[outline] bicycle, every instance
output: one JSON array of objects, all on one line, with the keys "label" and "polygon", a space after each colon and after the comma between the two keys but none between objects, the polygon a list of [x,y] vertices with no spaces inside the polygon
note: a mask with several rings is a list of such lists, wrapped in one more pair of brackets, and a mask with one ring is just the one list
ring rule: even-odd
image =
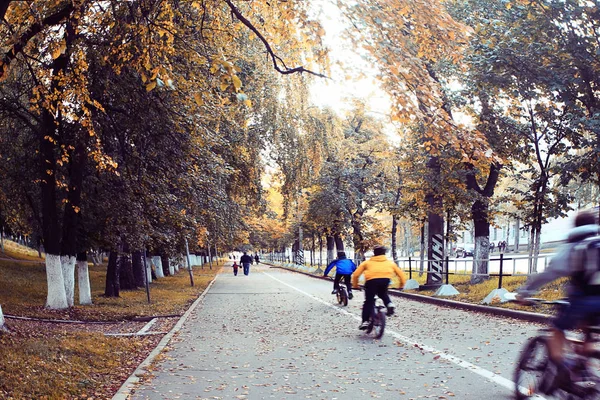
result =
[{"label": "bicycle", "polygon": [[[583,355],[583,347],[584,341],[573,338],[567,338],[568,345],[564,358],[574,361],[568,364],[572,376],[576,376],[580,378],[573,381],[569,379],[558,382],[557,386],[554,381],[556,377],[550,375],[549,367],[550,363],[548,342],[551,336],[551,330],[546,327],[539,329],[538,335],[528,340],[524,346],[516,366],[514,379],[516,400],[523,400],[533,398],[540,394],[547,398],[550,395],[541,393],[540,384],[544,381],[552,381],[553,389],[549,390],[552,398],[570,400],[600,399],[600,351],[594,350],[591,354]],[[569,304],[565,300],[548,301],[531,298],[526,300],[533,305],[537,303],[553,305],[557,307],[563,307]],[[595,344],[599,341],[594,335],[600,333],[600,326],[588,326],[586,330],[586,339],[591,339]]]},{"label": "bicycle", "polygon": [[378,304],[381,300],[376,296],[374,307],[369,320],[369,324],[366,330],[366,333],[369,334],[374,331],[374,338],[379,339],[383,336],[386,324],[386,318],[387,312],[387,308],[382,304]]}]

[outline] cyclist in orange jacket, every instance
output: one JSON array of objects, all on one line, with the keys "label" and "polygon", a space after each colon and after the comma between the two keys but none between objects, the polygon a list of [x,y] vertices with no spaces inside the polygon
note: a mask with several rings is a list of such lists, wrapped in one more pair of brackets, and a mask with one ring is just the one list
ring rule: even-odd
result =
[{"label": "cyclist in orange jacket", "polygon": [[360,276],[364,273],[365,277],[365,299],[362,310],[362,322],[359,329],[363,330],[367,329],[373,308],[375,304],[375,295],[379,296],[387,307],[387,315],[393,315],[395,307],[391,301],[388,294],[388,287],[392,278],[396,275],[400,281],[400,288],[404,287],[406,280],[404,273],[392,260],[388,260],[385,255],[387,250],[384,246],[378,246],[374,248],[374,256],[360,264],[358,268],[352,275],[352,286],[358,289],[358,281]]}]

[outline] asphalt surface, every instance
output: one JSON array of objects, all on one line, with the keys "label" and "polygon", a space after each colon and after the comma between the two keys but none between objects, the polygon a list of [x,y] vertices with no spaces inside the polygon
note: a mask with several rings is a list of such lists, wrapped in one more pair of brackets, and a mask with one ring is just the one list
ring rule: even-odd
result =
[{"label": "asphalt surface", "polygon": [[356,292],[348,307],[340,307],[331,293],[332,283],[293,272],[261,265],[251,267],[250,276],[233,276],[229,267],[225,268],[163,352],[155,361],[151,369],[152,377],[137,387],[131,399],[435,399],[488,400],[513,398],[513,368],[522,345],[541,325],[505,317],[500,317],[396,298],[397,314],[389,319],[384,337],[380,341],[358,330],[363,293]]}]

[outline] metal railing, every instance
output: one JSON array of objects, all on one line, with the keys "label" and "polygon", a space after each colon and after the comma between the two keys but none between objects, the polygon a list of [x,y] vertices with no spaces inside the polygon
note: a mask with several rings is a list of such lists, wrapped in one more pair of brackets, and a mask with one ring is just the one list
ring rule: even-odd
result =
[{"label": "metal railing", "polygon": [[[541,254],[537,256],[537,272],[530,271],[530,256],[523,256],[513,255],[506,257],[504,253],[500,253],[499,257],[480,260],[475,260],[471,258],[451,258],[447,256],[442,262],[443,266],[443,271],[430,271],[427,267],[430,262],[440,262],[437,260],[432,260],[408,257],[407,259],[399,259],[395,260],[396,264],[402,269],[409,274],[409,279],[412,279],[413,273],[426,274],[435,273],[443,276],[446,284],[449,284],[449,275],[464,276],[475,276],[498,277],[498,289],[502,288],[502,283],[503,277],[518,276],[526,277],[543,271],[547,267],[549,260],[554,254]],[[474,263],[479,261],[488,263],[488,273],[476,273],[472,272]],[[423,269],[415,267],[422,263]],[[460,263],[464,267],[459,269]]]}]

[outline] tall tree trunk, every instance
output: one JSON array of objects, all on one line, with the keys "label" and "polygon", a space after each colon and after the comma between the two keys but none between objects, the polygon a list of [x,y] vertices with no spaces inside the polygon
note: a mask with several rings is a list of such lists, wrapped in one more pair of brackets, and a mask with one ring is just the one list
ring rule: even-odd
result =
[{"label": "tall tree trunk", "polygon": [[65,292],[67,303],[69,307],[73,307],[74,303],[75,283],[75,274],[76,256],[72,255],[64,255],[60,257],[63,280],[65,288]]},{"label": "tall tree trunk", "polygon": [[154,255],[156,256],[152,256],[152,263],[154,266],[154,272],[156,276],[157,280],[159,278],[164,278],[163,268],[162,267],[161,256],[159,255]]},{"label": "tall tree trunk", "polygon": [[391,252],[393,260],[396,261],[398,260],[397,251],[397,235],[398,217],[395,215],[393,215],[392,218],[391,240]]},{"label": "tall tree trunk", "polygon": [[515,227],[514,229],[515,233],[514,248],[514,252],[517,253],[518,253],[519,249],[520,229],[520,219],[517,218],[516,222],[515,220]]},{"label": "tall tree trunk", "polygon": [[336,258],[335,253],[335,240],[333,236],[326,235],[327,257],[327,265]]},{"label": "tall tree trunk", "polygon": [[321,233],[319,233],[319,266],[322,266],[322,253],[323,241]]},{"label": "tall tree trunk", "polygon": [[137,289],[137,287],[133,270],[132,261],[130,257],[129,249],[129,245],[123,245],[123,252],[119,254],[119,258],[120,272],[119,277],[120,281],[120,290],[132,290]]},{"label": "tall tree trunk", "polygon": [[106,279],[105,292],[105,297],[120,297],[120,286],[118,254],[118,251],[110,251],[109,256]]},{"label": "tall tree trunk", "polygon": [[353,214],[352,222],[353,234],[353,242],[355,254],[354,255],[354,259],[356,263],[362,262],[364,259],[364,254],[366,249],[364,247],[364,236],[362,232],[362,226],[361,222],[364,211],[360,209]]},{"label": "tall tree trunk", "polygon": [[83,235],[81,226],[81,200],[83,180],[83,174],[87,157],[83,144],[78,144],[75,149],[75,153],[69,165],[69,190],[67,194],[67,202],[64,208],[62,230],[63,235],[61,245],[61,262],[67,300],[69,307],[74,306],[76,256],[84,246],[77,242],[83,242],[82,238],[77,236]]},{"label": "tall tree trunk", "polygon": [[171,274],[170,261],[167,255],[163,254],[161,254],[161,259],[163,274],[166,276],[170,276]]},{"label": "tall tree trunk", "polygon": [[91,291],[87,258],[87,252],[82,252],[78,253],[76,258],[78,282],[79,296],[79,304],[84,305],[88,305],[92,304]]},{"label": "tall tree trunk", "polygon": [[[42,126],[39,137],[40,142],[39,155],[39,177],[42,208],[42,232],[46,254],[46,269],[48,293],[46,307],[53,309],[64,309],[69,307],[69,302],[67,298],[61,260],[61,228],[59,220],[59,203],[56,191],[57,177],[57,165],[56,156],[58,144],[64,135],[59,135],[59,130],[63,129],[61,112],[54,114],[44,107],[41,112]],[[68,69],[73,42],[76,38],[76,13],[71,13],[65,25],[65,42],[66,48],[65,52],[52,61],[52,73],[50,79],[49,93],[62,92],[62,74]],[[47,99],[56,110],[60,109],[54,100]]]},{"label": "tall tree trunk", "polygon": [[339,234],[335,233],[333,237],[334,237],[335,244],[336,248],[336,251],[339,252],[345,251],[344,249],[344,245],[343,240]]},{"label": "tall tree trunk", "polygon": [[480,283],[489,278],[488,272],[489,270],[489,235],[490,227],[487,202],[486,201],[476,200],[472,206],[472,216],[474,224],[475,238],[475,247],[473,257],[473,263],[471,279],[471,283],[474,284]]},{"label": "tall tree trunk", "polygon": [[420,275],[421,277],[424,272],[425,250],[425,241],[426,233],[425,235],[426,226],[424,220],[421,225],[420,246],[420,260],[419,277]]},{"label": "tall tree trunk", "polygon": [[145,280],[144,275],[146,272],[143,257],[143,252],[138,250],[132,253],[132,267],[134,278],[135,285],[138,287],[145,287]]},{"label": "tall tree trunk", "polygon": [[490,230],[489,205],[490,199],[493,195],[502,165],[494,163],[491,163],[485,187],[481,188],[477,181],[475,168],[471,165],[468,165],[467,182],[467,188],[475,192],[478,196],[471,208],[474,227],[474,244],[475,246],[473,258],[473,274],[471,277],[471,283],[479,283],[489,278],[489,234]]}]

